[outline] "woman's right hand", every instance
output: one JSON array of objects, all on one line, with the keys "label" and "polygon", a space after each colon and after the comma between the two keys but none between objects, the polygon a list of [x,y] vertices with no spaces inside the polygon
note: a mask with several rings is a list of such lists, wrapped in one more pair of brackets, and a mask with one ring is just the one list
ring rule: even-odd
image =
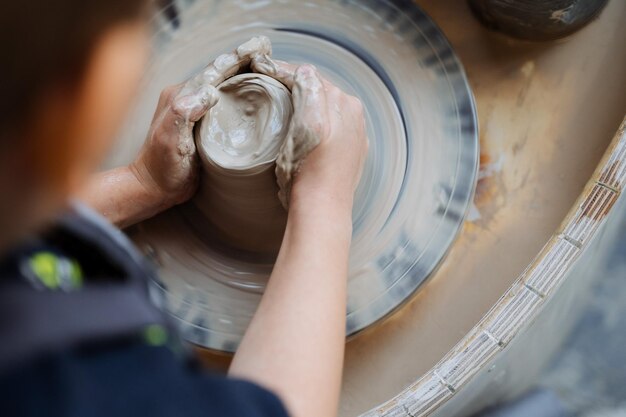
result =
[{"label": "woman's right hand", "polygon": [[[286,141],[277,161],[277,177],[280,183],[282,174],[294,172],[287,224],[281,247],[262,299],[229,369],[230,375],[255,382],[272,390],[281,398],[293,417],[337,416],[345,343],[347,290],[349,253],[352,231],[352,209],[354,192],[359,182],[368,147],[362,106],[359,100],[348,95],[326,80],[310,65],[294,66],[262,57],[251,60],[253,70],[277,79],[291,89],[294,111]],[[291,178],[283,178],[287,184]]]},{"label": "woman's right hand", "polygon": [[[347,94],[328,81],[322,78],[316,69],[310,65],[296,66],[264,56],[252,61],[253,70],[275,78],[291,89],[294,111],[287,141],[292,141],[295,159],[307,154],[300,166],[296,166],[291,195],[287,197],[290,207],[312,204],[316,206],[323,202],[351,212],[354,193],[361,176],[369,145],[366,134],[363,107],[359,99]],[[316,135],[318,145],[313,149],[298,149],[300,135]]]}]

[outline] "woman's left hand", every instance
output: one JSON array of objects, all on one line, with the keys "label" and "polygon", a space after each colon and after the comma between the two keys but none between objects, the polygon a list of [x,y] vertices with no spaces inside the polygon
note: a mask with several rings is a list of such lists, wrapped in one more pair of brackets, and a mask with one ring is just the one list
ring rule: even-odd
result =
[{"label": "woman's left hand", "polygon": [[194,124],[203,117],[218,100],[216,86],[251,64],[252,60],[271,55],[271,43],[266,37],[257,37],[239,46],[235,51],[220,56],[200,73],[184,83],[166,88],[162,93],[146,140],[137,158],[129,165],[96,174],[78,196],[119,227],[125,227],[146,219],[173,206],[189,199],[195,194],[198,184],[198,173],[199,165],[193,135]]},{"label": "woman's left hand", "polygon": [[194,126],[218,101],[216,86],[228,78],[236,74],[249,65],[255,57],[271,54],[271,45],[267,37],[256,37],[238,47],[235,51],[220,56],[200,73],[184,83],[166,88],[162,91],[147,138],[137,158],[129,167],[138,180],[165,208],[184,202],[194,195],[198,184],[198,160],[193,135]]}]

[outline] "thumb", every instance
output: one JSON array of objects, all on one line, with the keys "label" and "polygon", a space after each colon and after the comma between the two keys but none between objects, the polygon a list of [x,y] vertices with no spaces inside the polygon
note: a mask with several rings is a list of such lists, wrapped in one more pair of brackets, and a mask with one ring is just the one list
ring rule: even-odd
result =
[{"label": "thumb", "polygon": [[213,85],[202,85],[196,89],[192,89],[185,85],[177,96],[173,99],[172,110],[187,122],[196,122],[206,114],[208,110],[216,104],[219,98],[217,90]]},{"label": "thumb", "polygon": [[294,82],[294,77],[298,66],[283,61],[275,60],[266,55],[258,55],[251,60],[251,69],[256,72],[273,78],[285,85],[288,89],[292,90]]},{"label": "thumb", "polygon": [[303,65],[298,67],[295,71],[293,79],[292,97],[294,108],[294,116],[291,123],[305,125],[307,129],[311,131],[321,138],[326,134],[329,127],[329,122],[326,92],[324,81],[314,66],[310,65]]},{"label": "thumb", "polygon": [[280,149],[277,157],[275,170],[279,187],[279,198],[283,206],[288,209],[293,179],[299,169],[302,162],[313,149],[318,146],[323,136],[327,134],[329,128],[329,121],[326,102],[326,93],[323,81],[314,66],[304,65],[296,68],[293,74],[292,98],[294,110],[287,135]]}]

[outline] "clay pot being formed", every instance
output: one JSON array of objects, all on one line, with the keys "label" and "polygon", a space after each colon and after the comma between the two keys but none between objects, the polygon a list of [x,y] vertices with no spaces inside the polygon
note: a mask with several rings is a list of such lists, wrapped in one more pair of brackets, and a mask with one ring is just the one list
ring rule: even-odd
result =
[{"label": "clay pot being formed", "polygon": [[276,254],[280,246],[286,223],[286,213],[277,196],[278,188],[274,172],[276,158],[286,135],[293,110],[290,91],[279,82],[265,75],[248,73],[235,76],[218,85],[220,100],[195,127],[195,139],[202,166],[201,182],[193,203],[205,219],[210,223],[214,239],[222,246],[235,250],[269,255]]}]

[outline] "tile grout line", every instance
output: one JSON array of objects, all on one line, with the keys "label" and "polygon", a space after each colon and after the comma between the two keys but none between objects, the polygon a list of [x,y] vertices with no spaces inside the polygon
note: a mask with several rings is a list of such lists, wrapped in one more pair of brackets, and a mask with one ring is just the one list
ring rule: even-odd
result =
[{"label": "tile grout line", "polygon": [[617,188],[601,181],[600,180],[596,180],[595,182],[598,186],[602,187],[619,195],[620,194],[620,190]]},{"label": "tile grout line", "polygon": [[440,375],[439,374],[437,370],[434,370],[433,373],[438,379],[440,383],[446,387],[452,394],[455,394],[456,390],[453,386],[449,383]]}]

